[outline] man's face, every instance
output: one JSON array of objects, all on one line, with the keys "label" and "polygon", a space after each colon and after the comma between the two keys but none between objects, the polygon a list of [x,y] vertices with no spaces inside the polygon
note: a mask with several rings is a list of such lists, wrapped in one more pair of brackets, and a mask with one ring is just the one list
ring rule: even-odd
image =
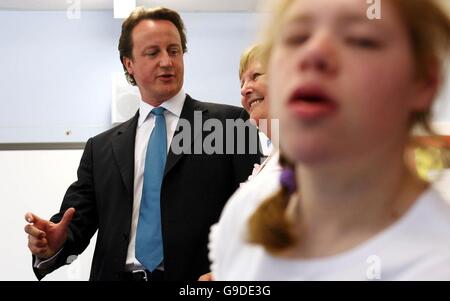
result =
[{"label": "man's face", "polygon": [[133,45],[132,54],[132,58],[125,58],[124,60],[128,73],[133,76],[141,93],[142,99],[153,106],[157,106],[176,95],[182,87],[184,76],[184,70],[183,53],[180,36],[176,27],[172,22],[165,20],[143,20],[136,25],[132,32],[132,41]]}]

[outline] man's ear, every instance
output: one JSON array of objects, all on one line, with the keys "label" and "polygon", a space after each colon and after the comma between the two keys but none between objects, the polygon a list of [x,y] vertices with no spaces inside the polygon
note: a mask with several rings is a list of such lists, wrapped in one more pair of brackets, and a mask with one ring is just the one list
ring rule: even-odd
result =
[{"label": "man's ear", "polygon": [[134,71],[134,66],[133,61],[132,59],[127,57],[123,57],[123,63],[125,67],[130,75],[133,75]]},{"label": "man's ear", "polygon": [[417,79],[417,83],[415,91],[415,96],[412,105],[412,109],[415,111],[427,111],[432,105],[434,100],[437,96],[442,79],[441,68],[438,60],[434,59],[429,61],[426,72],[420,79]]}]

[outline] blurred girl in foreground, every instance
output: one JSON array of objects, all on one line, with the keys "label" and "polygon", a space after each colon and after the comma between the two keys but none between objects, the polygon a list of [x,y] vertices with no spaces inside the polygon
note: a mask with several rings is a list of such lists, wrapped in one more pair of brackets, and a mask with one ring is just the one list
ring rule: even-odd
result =
[{"label": "blurred girl in foreground", "polygon": [[369,4],[364,0],[278,0],[265,45],[265,61],[267,65],[271,114],[280,120],[280,162],[285,168],[276,179],[273,174],[257,178],[235,194],[226,206],[219,223],[212,228],[210,247],[213,278],[217,280],[407,280],[450,279],[450,206],[426,183],[420,180],[406,165],[404,155],[410,141],[412,126],[428,127],[429,111],[441,85],[445,59],[449,56],[450,20],[434,0],[381,0],[381,19],[368,19]]}]

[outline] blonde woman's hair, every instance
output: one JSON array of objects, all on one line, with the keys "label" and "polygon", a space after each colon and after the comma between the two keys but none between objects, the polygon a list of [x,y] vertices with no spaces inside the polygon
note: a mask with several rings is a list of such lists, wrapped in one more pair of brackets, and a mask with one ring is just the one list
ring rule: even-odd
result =
[{"label": "blonde woman's hair", "polygon": [[241,55],[239,69],[239,78],[241,79],[243,74],[247,69],[251,62],[255,61],[253,60],[261,61],[261,52],[262,46],[259,44],[255,44],[245,50]]}]

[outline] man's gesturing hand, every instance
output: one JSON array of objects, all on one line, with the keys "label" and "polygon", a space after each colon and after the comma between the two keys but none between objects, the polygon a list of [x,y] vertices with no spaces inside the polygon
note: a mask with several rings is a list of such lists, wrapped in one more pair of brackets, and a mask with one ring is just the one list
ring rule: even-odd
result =
[{"label": "man's gesturing hand", "polygon": [[29,223],[24,227],[25,231],[28,235],[28,247],[33,254],[41,259],[46,259],[51,257],[59,251],[59,250],[64,244],[67,238],[67,229],[72,219],[75,212],[75,208],[70,208],[66,210],[62,219],[59,223],[54,223],[50,221],[42,219],[34,214],[29,212],[25,214],[25,220]]}]

